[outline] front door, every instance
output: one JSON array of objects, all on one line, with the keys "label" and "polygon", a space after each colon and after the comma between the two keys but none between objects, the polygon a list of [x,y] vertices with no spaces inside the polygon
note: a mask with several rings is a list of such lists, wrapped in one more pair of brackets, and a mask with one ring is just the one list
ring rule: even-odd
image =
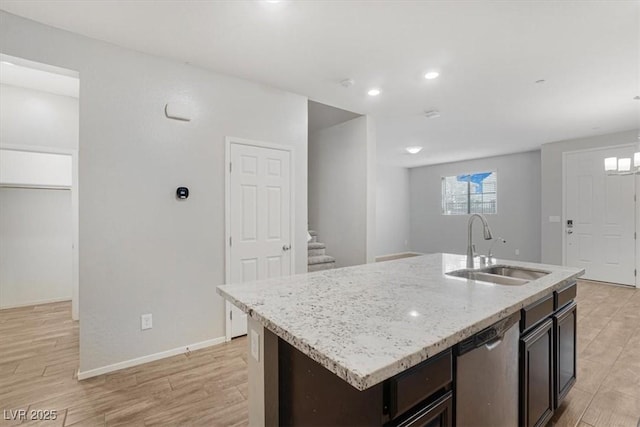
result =
[{"label": "front door", "polygon": [[609,157],[633,157],[633,147],[628,148],[611,148],[567,154],[565,174],[566,184],[566,214],[564,221],[566,265],[585,269],[585,279],[635,286],[635,176],[608,176],[604,170],[604,158]]},{"label": "front door", "polygon": [[[276,277],[291,274],[291,208],[290,173],[291,153],[288,151],[232,142],[230,146],[229,201],[229,221],[230,239],[228,243],[230,273],[228,277],[230,284]],[[227,319],[231,324],[230,332],[231,338],[247,334],[246,316],[242,311],[229,304],[228,308]]]}]

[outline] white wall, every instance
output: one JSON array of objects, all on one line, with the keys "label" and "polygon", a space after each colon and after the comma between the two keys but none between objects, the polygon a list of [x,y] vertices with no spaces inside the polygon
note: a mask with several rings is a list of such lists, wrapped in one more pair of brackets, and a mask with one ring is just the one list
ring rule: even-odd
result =
[{"label": "white wall", "polygon": [[582,138],[556,142],[542,145],[541,156],[542,182],[541,186],[542,198],[541,208],[542,262],[552,264],[562,264],[563,248],[562,244],[563,222],[561,217],[561,222],[551,222],[549,217],[554,216],[562,217],[563,197],[562,191],[563,173],[563,153],[573,151],[636,143],[638,142],[638,130],[627,131],[586,138]]},{"label": "white wall", "polygon": [[71,187],[73,179],[72,155],[20,151],[0,149],[0,184],[13,184],[17,185]]},{"label": "white wall", "polygon": [[309,228],[318,232],[319,240],[327,244],[327,253],[336,258],[336,266],[341,267],[362,264],[373,261],[375,254],[375,150],[375,138],[371,120],[367,115],[309,134]]},{"label": "white wall", "polygon": [[54,301],[70,300],[72,295],[72,253],[71,249],[72,237],[71,190],[56,190],[13,188],[0,188],[0,308],[14,307]]},{"label": "white wall", "polygon": [[[295,146],[295,181],[305,183],[307,179],[307,98],[246,81],[221,75],[180,63],[120,48],[0,12],[0,52],[79,71],[80,75],[80,333],[80,371],[85,374],[112,364],[224,336],[224,305],[214,288],[224,281],[224,159],[225,135]],[[307,186],[296,186],[295,228],[296,272],[306,272]],[[193,113],[191,123],[165,119],[163,112],[164,104],[176,100],[191,104]],[[140,315],[144,313],[153,313],[153,330],[140,331]],[[174,195],[177,186],[190,187],[190,198],[184,202],[177,202]]]},{"label": "white wall", "polygon": [[408,168],[377,164],[377,186],[376,211],[377,233],[376,256],[380,256],[410,251],[410,173]]},{"label": "white wall", "polygon": [[47,92],[0,84],[0,142],[5,145],[22,145],[74,149],[78,149],[79,117],[79,102],[77,98],[52,94]]},{"label": "white wall", "polygon": [[[535,262],[540,260],[540,151],[529,152],[411,169],[410,174],[411,196],[411,248],[419,252],[445,252],[465,254],[467,245],[467,227],[468,215],[450,216],[441,214],[441,177],[473,172],[498,171],[498,215],[486,215],[495,238],[502,237],[507,240],[507,244],[495,244],[494,254],[500,258]],[[478,253],[487,254],[489,242],[482,240],[481,224],[474,224],[474,240]],[[520,254],[516,255],[516,248]]]}]

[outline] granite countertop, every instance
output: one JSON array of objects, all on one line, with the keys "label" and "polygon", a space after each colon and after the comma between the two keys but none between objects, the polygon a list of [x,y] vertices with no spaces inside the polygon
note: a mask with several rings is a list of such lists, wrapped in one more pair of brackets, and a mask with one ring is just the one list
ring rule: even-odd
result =
[{"label": "granite countertop", "polygon": [[520,286],[507,286],[474,281],[445,275],[445,273],[466,268],[466,255],[432,254],[409,258],[246,283],[217,286],[218,293],[262,324],[266,328],[359,390],[364,390],[421,362],[519,310],[583,274],[585,270],[549,265],[497,260],[493,264],[525,267],[549,271],[548,275]]}]

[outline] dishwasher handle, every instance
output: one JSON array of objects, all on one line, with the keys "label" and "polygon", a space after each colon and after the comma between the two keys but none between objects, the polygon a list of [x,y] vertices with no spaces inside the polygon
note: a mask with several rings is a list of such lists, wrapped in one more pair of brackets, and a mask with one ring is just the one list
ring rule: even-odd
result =
[{"label": "dishwasher handle", "polygon": [[503,341],[503,337],[500,337],[498,338],[486,343],[485,346],[488,351],[491,351],[498,347],[502,342]]},{"label": "dishwasher handle", "polygon": [[520,313],[518,312],[508,317],[503,319],[491,326],[471,336],[457,344],[456,349],[457,356],[461,356],[475,349],[484,347],[489,351],[493,350],[499,346],[506,332],[511,329],[511,327],[520,321]]}]

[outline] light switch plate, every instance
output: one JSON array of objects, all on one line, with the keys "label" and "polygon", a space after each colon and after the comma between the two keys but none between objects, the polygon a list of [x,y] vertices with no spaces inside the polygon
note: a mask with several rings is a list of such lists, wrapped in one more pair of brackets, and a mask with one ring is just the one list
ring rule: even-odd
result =
[{"label": "light switch plate", "polygon": [[252,329],[251,332],[251,354],[254,359],[258,362],[260,361],[260,337],[257,331],[256,331]]}]

